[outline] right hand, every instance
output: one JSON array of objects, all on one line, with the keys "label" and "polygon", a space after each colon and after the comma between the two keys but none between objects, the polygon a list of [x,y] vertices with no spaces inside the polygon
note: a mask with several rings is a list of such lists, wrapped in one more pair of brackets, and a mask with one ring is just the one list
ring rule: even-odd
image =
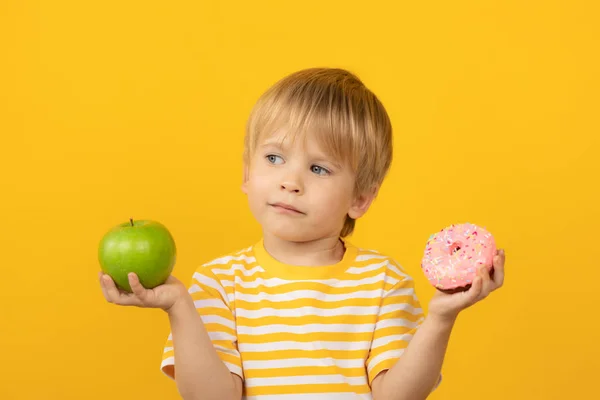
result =
[{"label": "right hand", "polygon": [[135,273],[130,273],[128,276],[129,282],[132,289],[132,294],[117,288],[112,278],[108,275],[100,271],[99,276],[100,283],[104,297],[110,303],[126,306],[133,306],[147,308],[159,308],[168,311],[178,301],[189,295],[186,288],[183,283],[173,276],[169,276],[165,283],[152,289],[147,289],[143,287]]}]

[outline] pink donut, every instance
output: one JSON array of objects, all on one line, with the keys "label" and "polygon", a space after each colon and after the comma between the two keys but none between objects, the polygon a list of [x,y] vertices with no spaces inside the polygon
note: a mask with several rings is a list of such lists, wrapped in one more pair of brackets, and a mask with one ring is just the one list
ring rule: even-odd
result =
[{"label": "pink donut", "polygon": [[462,288],[472,283],[477,274],[477,268],[481,265],[487,265],[491,271],[493,258],[496,252],[496,246],[493,236],[483,228],[469,223],[455,224],[443,229],[439,232],[430,236],[427,242],[421,265],[424,274],[432,285],[443,290]]}]

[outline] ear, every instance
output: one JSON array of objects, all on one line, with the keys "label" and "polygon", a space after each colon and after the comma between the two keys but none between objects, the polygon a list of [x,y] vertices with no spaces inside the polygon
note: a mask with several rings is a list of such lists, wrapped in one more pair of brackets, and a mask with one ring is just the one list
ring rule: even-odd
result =
[{"label": "ear", "polygon": [[248,166],[246,165],[244,165],[243,172],[243,181],[241,187],[242,192],[246,194],[248,193],[247,184],[249,175]]},{"label": "ear", "polygon": [[375,185],[371,189],[364,192],[356,197],[348,213],[348,216],[353,219],[357,219],[361,217],[365,214],[376,197],[379,190],[379,186]]}]

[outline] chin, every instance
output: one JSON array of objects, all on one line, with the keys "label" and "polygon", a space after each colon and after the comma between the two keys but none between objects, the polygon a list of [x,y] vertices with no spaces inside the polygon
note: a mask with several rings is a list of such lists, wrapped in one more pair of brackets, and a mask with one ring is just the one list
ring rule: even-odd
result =
[{"label": "chin", "polygon": [[290,242],[307,242],[316,239],[315,232],[306,232],[303,230],[293,226],[278,226],[274,227],[264,226],[264,229],[268,231],[271,234],[277,237],[282,240]]}]

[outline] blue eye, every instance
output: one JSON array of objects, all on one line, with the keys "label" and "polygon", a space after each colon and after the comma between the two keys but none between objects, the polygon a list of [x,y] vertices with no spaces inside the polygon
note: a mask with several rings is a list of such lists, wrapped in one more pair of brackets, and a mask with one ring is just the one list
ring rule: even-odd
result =
[{"label": "blue eye", "polygon": [[283,162],[283,158],[277,155],[270,154],[266,156],[266,157],[269,162],[273,164],[278,164],[278,161],[280,161],[279,163]]},{"label": "blue eye", "polygon": [[311,171],[316,174],[319,175],[326,175],[330,174],[330,171],[322,167],[317,165],[313,165],[311,168]]}]

